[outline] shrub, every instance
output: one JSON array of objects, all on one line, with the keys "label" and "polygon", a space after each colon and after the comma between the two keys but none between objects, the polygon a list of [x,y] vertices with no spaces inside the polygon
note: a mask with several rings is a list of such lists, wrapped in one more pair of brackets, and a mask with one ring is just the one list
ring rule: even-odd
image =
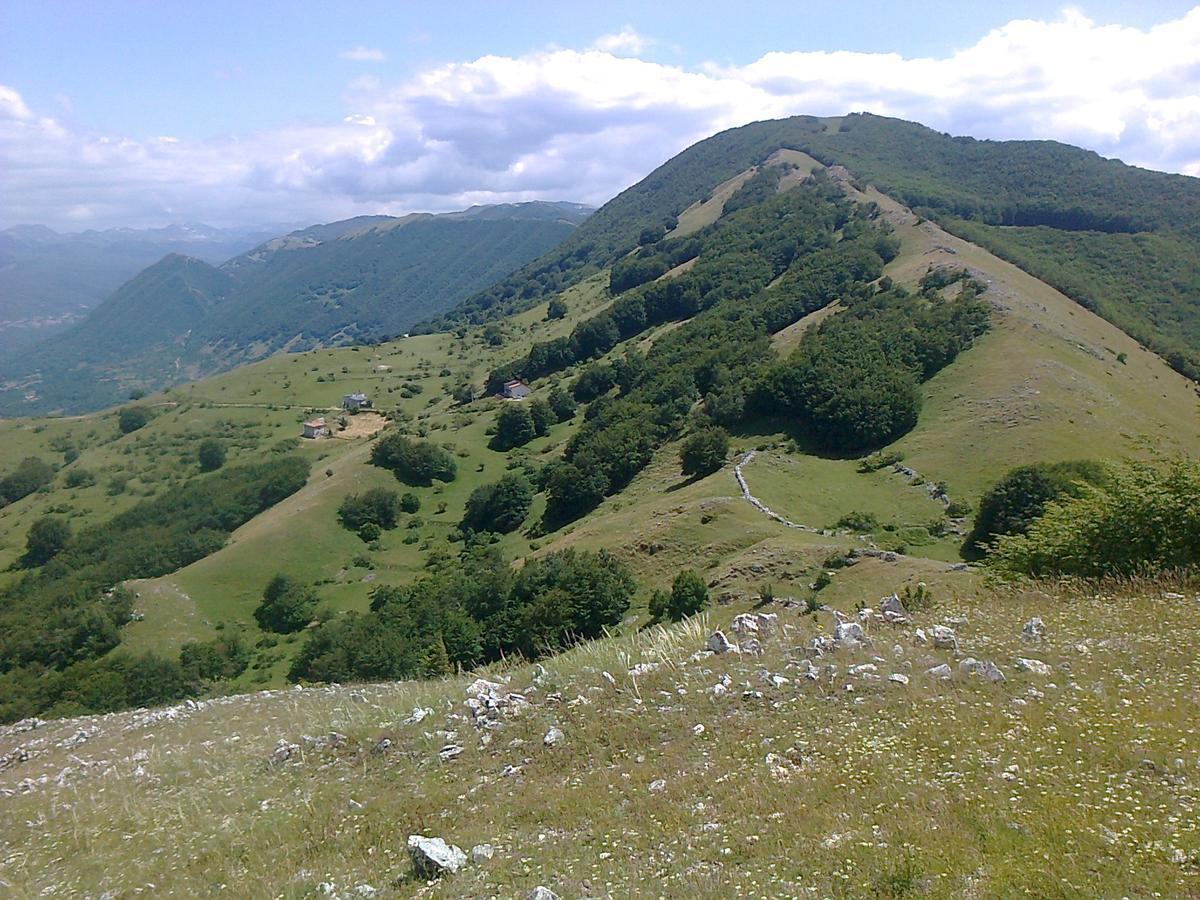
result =
[{"label": "shrub", "polygon": [[967,540],[967,546],[983,550],[1001,535],[1023,534],[1042,513],[1048,503],[1067,496],[1079,496],[1084,483],[1098,484],[1104,481],[1105,469],[1101,464],[1091,461],[1072,461],[1051,464],[1043,463],[1023,466],[1012,469],[982,497],[973,529]]},{"label": "shrub", "polygon": [[537,436],[537,428],[533,417],[527,405],[523,403],[508,403],[501,410],[496,420],[495,433],[490,445],[494,449],[503,451],[524,445]]},{"label": "shrub", "polygon": [[708,589],[703,579],[695,570],[687,569],[677,574],[673,581],[667,613],[670,618],[676,621],[698,613],[708,605],[709,599]]},{"label": "shrub", "polygon": [[0,507],[13,503],[38,490],[52,481],[54,477],[54,470],[48,463],[36,457],[25,457],[14,471],[0,480]]},{"label": "shrub", "polygon": [[524,475],[514,473],[503,476],[499,481],[476,488],[469,497],[459,528],[464,531],[507,533],[519,527],[527,515],[534,495],[532,486]]},{"label": "shrub", "polygon": [[207,438],[200,443],[197,452],[197,458],[200,469],[205,472],[213,471],[222,467],[226,460],[226,449],[221,442],[213,438]]},{"label": "shrub", "polygon": [[680,451],[680,458],[682,474],[700,476],[711,474],[721,468],[729,452],[729,438],[727,432],[722,428],[714,426],[695,432],[684,441]]},{"label": "shrub", "polygon": [[445,482],[453,481],[456,476],[457,468],[454,458],[443,449],[428,442],[414,440],[398,433],[390,433],[379,441],[372,449],[371,462],[375,465],[391,470],[398,480],[414,486],[430,486],[435,479]]},{"label": "shrub", "polygon": [[67,547],[71,534],[70,526],[65,519],[47,516],[35,520],[27,535],[25,552],[22,558],[22,565],[29,567],[41,566],[56,556]]},{"label": "shrub", "polygon": [[75,467],[68,471],[65,477],[64,483],[69,488],[75,488],[86,487],[96,484],[96,479],[95,474],[88,469]]},{"label": "shrub", "polygon": [[317,603],[316,595],[310,587],[287,575],[279,574],[270,581],[264,591],[262,601],[254,611],[254,617],[262,629],[278,633],[292,633],[305,628],[313,618]]},{"label": "shrub", "polygon": [[1132,462],[1110,470],[1102,485],[1082,483],[1077,496],[1065,495],[1049,503],[1024,534],[1001,536],[988,561],[995,570],[1004,575],[1071,575],[1087,577],[1124,576],[1195,566],[1200,560],[1200,462],[1182,457],[1156,463]]},{"label": "shrub", "polygon": [[648,604],[648,609],[653,622],[660,622],[667,618],[670,609],[671,595],[670,593],[661,589],[655,589],[650,596]]},{"label": "shrub", "polygon": [[145,426],[150,418],[150,412],[144,407],[133,406],[121,409],[118,414],[118,425],[121,433],[128,434]]},{"label": "shrub", "polygon": [[546,314],[546,320],[555,320],[564,318],[568,313],[568,306],[561,298],[555,297],[549,302]]},{"label": "shrub", "polygon": [[557,422],[567,422],[575,416],[577,409],[577,405],[570,395],[560,387],[556,385],[551,391],[548,397],[548,404]]},{"label": "shrub", "polygon": [[421,504],[420,498],[415,493],[409,492],[405,492],[400,498],[400,507],[403,512],[409,514],[413,514],[419,511]]},{"label": "shrub", "polygon": [[[395,491],[384,488],[373,488],[361,494],[353,494],[345,497],[338,509],[338,519],[344,528],[361,533],[364,525],[373,524],[378,529],[388,530],[396,527],[402,508],[402,501]],[[373,537],[363,539],[372,540],[380,536],[376,532]]]},{"label": "shrub", "polygon": [[879,528],[878,518],[874,514],[858,511],[852,511],[840,517],[835,527],[863,533],[873,532]]}]

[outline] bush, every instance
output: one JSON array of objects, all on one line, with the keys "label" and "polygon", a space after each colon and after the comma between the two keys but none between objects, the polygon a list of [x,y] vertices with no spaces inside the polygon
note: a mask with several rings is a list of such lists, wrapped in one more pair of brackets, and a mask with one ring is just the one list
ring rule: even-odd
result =
[{"label": "bush", "polygon": [[700,612],[708,605],[709,599],[708,589],[703,579],[695,570],[688,569],[680,572],[673,581],[667,613],[672,620],[677,621]]},{"label": "bush", "polygon": [[879,524],[877,517],[873,514],[859,511],[851,511],[840,518],[836,524],[835,528],[844,528],[855,532],[866,533],[878,530]]},{"label": "bush", "polygon": [[560,387],[556,385],[551,391],[548,397],[548,404],[557,422],[565,422],[570,420],[576,415],[577,405],[570,395]]},{"label": "bush", "polygon": [[70,526],[65,519],[47,516],[38,519],[31,526],[26,538],[26,549],[21,561],[24,567],[33,567],[44,565],[66,548],[71,536]]},{"label": "bush", "polygon": [[398,433],[390,433],[372,448],[371,461],[374,465],[391,470],[398,480],[414,486],[430,486],[435,479],[445,482],[453,481],[457,473],[457,467],[454,458],[445,450],[428,442],[414,440]]},{"label": "bush", "polygon": [[312,621],[317,603],[316,595],[310,587],[289,576],[278,574],[270,581],[264,591],[262,601],[254,611],[254,617],[263,630],[279,633],[292,633],[303,629]]},{"label": "bush", "polygon": [[197,451],[197,458],[200,469],[205,472],[217,470],[223,466],[226,460],[226,449],[221,442],[213,438],[208,438],[201,442]]},{"label": "bush", "polygon": [[533,500],[533,487],[525,476],[516,473],[505,475],[497,482],[476,488],[469,497],[463,517],[458,527],[464,531],[506,533],[513,531],[525,520]]},{"label": "bush", "polygon": [[403,512],[409,514],[413,514],[419,511],[421,504],[420,498],[415,494],[411,492],[405,492],[400,498],[400,507]]},{"label": "bush", "polygon": [[1129,463],[1110,470],[1103,484],[1080,483],[1078,496],[1064,495],[1046,505],[1040,518],[1030,524],[1025,534],[1001,536],[988,561],[995,571],[1005,575],[1070,575],[1088,577],[1127,576],[1195,566],[1200,562],[1200,462],[1182,457],[1156,463]]},{"label": "bush", "polygon": [[684,441],[680,451],[681,470],[683,475],[705,476],[719,470],[724,463],[729,451],[729,436],[723,428],[713,426],[695,432]]},{"label": "bush", "polygon": [[128,434],[145,426],[150,418],[150,412],[144,407],[133,406],[121,409],[118,414],[118,425],[121,433]]},{"label": "bush", "polygon": [[982,497],[973,529],[966,542],[969,549],[985,550],[998,536],[1024,534],[1050,502],[1069,496],[1079,496],[1083,483],[1100,484],[1105,480],[1105,469],[1101,464],[1091,461],[1072,461],[1057,463],[1041,463],[1013,468]]},{"label": "bush", "polygon": [[568,313],[568,306],[561,298],[555,297],[549,302],[546,314],[546,320],[555,320],[564,318]]},{"label": "bush", "polygon": [[494,450],[504,451],[524,445],[537,436],[537,428],[529,408],[523,403],[507,403],[501,410],[496,420],[495,433],[490,445]]},{"label": "bush", "polygon": [[53,481],[55,471],[47,462],[35,457],[25,457],[14,471],[0,480],[0,507],[13,503],[38,490]]},{"label": "bush", "polygon": [[68,471],[64,480],[66,487],[71,488],[78,488],[91,486],[96,483],[96,478],[94,473],[88,469],[75,467]]},{"label": "bush", "polygon": [[395,491],[383,488],[373,488],[361,494],[353,494],[345,497],[338,509],[338,519],[344,528],[362,534],[363,526],[370,524],[376,526],[376,532],[372,538],[363,538],[369,541],[378,538],[378,529],[389,530],[395,528],[402,510],[402,500]]},{"label": "bush", "polygon": [[655,589],[650,596],[648,604],[648,609],[653,622],[660,622],[666,619],[669,613],[671,598],[671,594],[661,589]]}]

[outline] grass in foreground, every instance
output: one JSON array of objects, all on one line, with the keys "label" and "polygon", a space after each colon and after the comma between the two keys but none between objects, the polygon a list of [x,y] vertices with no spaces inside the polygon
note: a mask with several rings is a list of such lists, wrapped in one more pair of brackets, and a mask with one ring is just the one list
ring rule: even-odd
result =
[{"label": "grass in foreground", "polygon": [[[914,627],[954,622],[962,654],[996,662],[1008,677],[999,685],[959,674],[944,682],[923,674],[955,654],[913,645],[912,626],[870,625],[873,648],[838,651],[815,662],[836,667],[833,679],[806,680],[799,648],[832,628],[832,617],[778,609],[783,629],[757,654],[701,654],[710,627],[728,624],[728,608],[702,620],[585,646],[548,662],[544,678],[523,665],[492,675],[532,701],[493,732],[478,731],[465,716],[466,677],[435,683],[293,690],[212,701],[198,708],[50,723],[27,733],[0,732],[0,759],[17,760],[0,768],[0,888],[13,896],[150,892],[162,895],[317,896],[326,882],[341,897],[367,884],[386,896],[522,896],[539,883],[565,896],[1142,896],[1187,894],[1200,878],[1195,692],[1200,674],[1196,597],[1166,593],[1179,586],[1140,583],[1098,592],[1057,589],[1011,591],[946,601],[914,616]],[[429,886],[413,880],[403,844],[416,831],[464,846],[492,842],[497,857]],[[325,750],[306,748],[302,735],[344,734],[345,745]],[[1046,621],[1043,641],[1025,642],[1020,628],[1034,614]],[[1016,656],[1039,659],[1051,667],[1048,676],[1016,671]],[[269,762],[280,739],[298,745],[289,760]],[[463,746],[459,758],[442,762],[437,752],[449,742]],[[421,723],[403,724],[415,705],[433,710]],[[542,741],[552,725],[564,733],[552,747]],[[849,671],[873,663],[879,681]],[[634,676],[630,667],[649,662],[657,669]],[[893,672],[912,679],[907,687],[887,681]]]}]

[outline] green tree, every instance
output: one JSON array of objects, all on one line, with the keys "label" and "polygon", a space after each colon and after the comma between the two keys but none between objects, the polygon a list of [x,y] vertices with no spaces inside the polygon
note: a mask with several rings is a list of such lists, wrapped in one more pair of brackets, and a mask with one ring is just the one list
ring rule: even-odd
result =
[{"label": "green tree", "polygon": [[22,564],[27,567],[34,567],[44,565],[67,547],[71,537],[70,527],[66,519],[50,516],[46,516],[34,521],[27,535],[25,552],[22,558]]},{"label": "green tree", "polygon": [[366,524],[373,524],[379,529],[390,530],[397,526],[402,507],[402,502],[396,491],[384,488],[373,488],[361,494],[352,494],[344,498],[338,509],[338,517],[341,524],[350,531],[360,532]]},{"label": "green tree", "polygon": [[453,457],[444,449],[428,442],[415,440],[394,432],[384,436],[372,449],[371,461],[374,465],[391,470],[398,480],[414,486],[430,486],[435,479],[445,482],[453,481],[457,473],[457,466]]},{"label": "green tree", "polygon": [[144,407],[136,406],[122,408],[118,414],[118,425],[121,433],[128,434],[145,426],[150,418],[149,410]]},{"label": "green tree", "polygon": [[413,514],[419,511],[421,506],[420,498],[414,493],[410,492],[405,492],[400,498],[400,507],[403,512],[409,514]]},{"label": "green tree", "polygon": [[692,434],[683,442],[680,452],[682,474],[702,476],[715,472],[723,466],[729,451],[729,436],[723,428],[712,426],[700,430]]},{"label": "green tree", "polygon": [[668,616],[673,620],[677,621],[700,612],[708,605],[709,599],[708,589],[703,579],[695,570],[687,569],[677,574],[672,584],[670,599],[667,609]]},{"label": "green tree", "polygon": [[1200,461],[1181,457],[1152,463],[1134,462],[1111,468],[1102,485],[1080,484],[1078,496],[1065,495],[1049,503],[1024,534],[1001,536],[988,561],[991,568],[1004,575],[1064,575],[1086,577],[1127,576],[1190,568],[1200,563]]},{"label": "green tree", "polygon": [[559,524],[572,520],[594,508],[603,500],[609,484],[603,473],[585,463],[583,469],[571,463],[556,464],[547,479],[547,503],[545,516],[548,524],[555,527]]},{"label": "green tree", "polygon": [[36,457],[26,457],[20,462],[15,470],[0,480],[0,507],[16,502],[53,481],[54,477],[54,469],[46,462]]},{"label": "green tree", "polygon": [[517,472],[504,475],[498,482],[477,487],[468,498],[465,511],[459,527],[465,531],[507,533],[519,527],[527,515],[533,499],[533,489],[527,478]]},{"label": "green tree", "polygon": [[253,613],[261,629],[279,633],[291,633],[303,629],[312,621],[317,602],[316,594],[310,587],[287,575],[278,574],[269,582],[263,594],[263,599]]},{"label": "green tree", "polygon": [[1024,534],[1050,502],[1069,496],[1079,496],[1082,483],[1103,484],[1106,470],[1102,464],[1091,461],[1069,461],[1057,463],[1040,463],[1018,467],[1011,470],[982,496],[973,529],[967,540],[967,546],[982,551],[1000,535]]},{"label": "green tree", "polygon": [[198,445],[197,456],[200,469],[205,472],[214,471],[222,467],[226,460],[226,450],[224,445],[218,440],[214,438],[206,438]]},{"label": "green tree", "polygon": [[557,421],[561,423],[570,420],[576,415],[577,405],[570,395],[557,385],[549,392],[548,403]]},{"label": "green tree", "polygon": [[536,436],[543,436],[547,434],[551,426],[557,422],[555,414],[547,401],[540,398],[532,398],[529,403],[529,412],[534,424]]},{"label": "green tree", "polygon": [[507,403],[501,410],[497,417],[494,437],[491,443],[493,449],[503,451],[524,445],[537,436],[537,430],[532,414],[525,403]]},{"label": "green tree", "polygon": [[559,297],[554,297],[549,302],[546,314],[546,321],[555,320],[564,318],[568,313],[568,305]]},{"label": "green tree", "polygon": [[648,610],[651,616],[653,622],[660,622],[664,620],[668,617],[671,600],[671,594],[661,589],[655,589],[650,596],[648,604]]}]

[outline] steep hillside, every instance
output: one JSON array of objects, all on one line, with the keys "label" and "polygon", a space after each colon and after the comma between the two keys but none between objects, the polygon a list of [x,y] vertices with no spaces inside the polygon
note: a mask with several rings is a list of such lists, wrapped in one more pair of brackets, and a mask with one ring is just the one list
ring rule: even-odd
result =
[{"label": "steep hillside", "polygon": [[64,234],[39,226],[17,226],[0,232],[0,353],[28,345],[66,328],[141,270],[170,253],[182,253],[215,265],[262,242],[272,234],[264,229],[217,229],[194,223],[157,229],[117,229]]},{"label": "steep hillside", "polygon": [[459,321],[474,321],[518,309],[616,261],[643,241],[674,227],[688,207],[781,149],[802,150],[824,163],[844,165],[864,183],[870,183],[957,234],[982,245],[1047,282],[1165,356],[1174,367],[1195,380],[1200,349],[1200,225],[1200,179],[1138,169],[1071,146],[1048,141],[983,141],[943,134],[913,123],[863,113],[837,118],[798,117],[755,123],[718,134],[684,151],[606,205],[566,243],[473,298],[435,324],[440,328]]},{"label": "steep hillside", "polygon": [[[8,422],[0,432],[15,461],[28,456],[62,460],[62,471],[0,511],[0,561],[18,563],[36,521],[68,514],[76,528],[101,526],[116,509],[134,509],[196,481],[201,440],[222,444],[233,465],[296,445],[301,422],[324,413],[335,438],[299,442],[313,475],[305,485],[261,514],[222,534],[178,571],[157,570],[126,584],[134,617],[97,653],[82,645],[71,662],[43,672],[22,662],[4,674],[8,717],[47,710],[56,714],[121,707],[134,693],[79,693],[96,666],[120,682],[131,653],[195,653],[189,642],[248,648],[242,669],[172,689],[215,691],[276,685],[301,677],[340,681],[443,671],[531,651],[521,637],[559,619],[551,604],[564,563],[542,588],[506,582],[511,561],[567,559],[559,551],[607,551],[634,583],[591,629],[645,622],[655,597],[682,569],[697,568],[715,595],[742,606],[773,593],[802,605],[851,600],[882,554],[898,554],[904,576],[954,591],[975,584],[960,549],[979,498],[1012,466],[1033,462],[1198,451],[1200,434],[1195,387],[1108,322],[1022,270],[919,216],[896,200],[795,149],[775,152],[691,197],[672,232],[633,237],[641,248],[525,312],[449,332],[278,356],[145,399],[151,421],[125,435],[123,415]],[[230,269],[270,267],[333,244],[379,241],[417,226],[419,217],[403,223],[368,220],[262,247]],[[277,574],[305,588],[301,609],[322,625],[273,633],[257,612]],[[681,476],[680,448],[721,433],[730,432],[707,465]],[[338,419],[341,397],[361,390],[380,412]],[[529,382],[533,397],[517,403],[493,395],[514,374]],[[358,520],[365,496],[396,505],[379,522]],[[502,528],[478,511],[497,496],[509,498]],[[505,620],[467,597],[506,596]],[[384,641],[369,662],[355,661],[355,642]],[[24,576],[16,567],[0,574],[0,588],[15,590]],[[488,591],[447,579],[492,578]],[[20,618],[20,595],[0,598]]]},{"label": "steep hillside", "polygon": [[[227,885],[244,897],[528,897],[538,884],[561,896],[830,897],[1187,896],[1194,888],[1200,851],[1195,812],[1200,765],[1194,742],[1197,663],[1194,584],[1133,584],[1117,590],[946,593],[899,626],[883,622],[877,604],[895,576],[858,584],[869,644],[833,646],[834,615],[782,609],[731,630],[732,612],[582,647],[539,666],[518,665],[436,681],[282,690],[116,715],[0,728],[0,885],[13,896],[153,892],[193,897]],[[440,838],[470,854],[463,868],[428,884],[405,850],[412,834]],[[956,647],[940,649],[920,640],[937,626],[950,627]],[[716,627],[742,652],[712,653],[704,645]],[[1021,635],[1036,616],[1041,635]],[[854,616],[854,601],[835,608]]]},{"label": "steep hillside", "polygon": [[77,412],[119,402],[135,389],[145,391],[212,372],[283,349],[384,339],[406,331],[416,322],[446,308],[560,242],[589,211],[575,204],[537,204],[475,209],[445,216],[363,217],[310,228],[271,240],[215,269],[207,264],[169,256],[122,287],[74,329],[0,365],[0,414],[15,415],[59,410]]}]

